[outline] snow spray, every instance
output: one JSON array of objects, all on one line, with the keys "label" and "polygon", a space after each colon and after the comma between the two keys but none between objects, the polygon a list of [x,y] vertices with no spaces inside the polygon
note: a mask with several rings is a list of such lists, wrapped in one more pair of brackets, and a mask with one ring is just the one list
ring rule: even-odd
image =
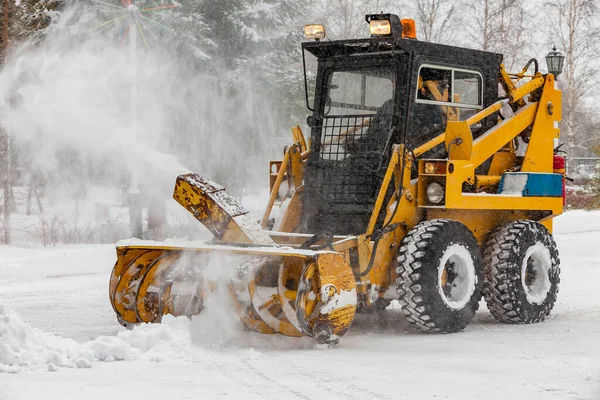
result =
[{"label": "snow spray", "polygon": [[[226,185],[235,180],[250,187],[260,179],[266,186],[268,168],[262,165],[240,165],[231,160],[247,160],[252,157],[266,160],[275,155],[267,138],[272,120],[268,112],[270,108],[266,101],[260,120],[253,115],[253,108],[238,106],[259,101],[253,98],[252,79],[240,81],[236,93],[223,89],[219,73],[203,71],[188,52],[167,51],[158,39],[146,49],[138,39],[134,58],[117,26],[114,32],[95,30],[99,23],[98,17],[91,8],[73,2],[48,29],[45,39],[35,46],[27,44],[15,50],[0,74],[0,124],[4,130],[10,132],[17,146],[29,146],[23,153],[32,155],[28,167],[56,177],[48,180],[47,191],[55,190],[57,200],[73,198],[69,181],[101,176],[106,186],[117,186],[119,181],[126,180],[130,190],[152,190],[164,199],[170,199],[176,177],[192,170]],[[256,143],[249,156],[248,150],[226,127],[237,126]],[[76,155],[77,163],[64,162],[65,148]],[[262,129],[253,129],[255,121],[259,121]],[[77,183],[84,186],[95,184],[88,181]],[[94,164],[95,171],[87,171]]]}]

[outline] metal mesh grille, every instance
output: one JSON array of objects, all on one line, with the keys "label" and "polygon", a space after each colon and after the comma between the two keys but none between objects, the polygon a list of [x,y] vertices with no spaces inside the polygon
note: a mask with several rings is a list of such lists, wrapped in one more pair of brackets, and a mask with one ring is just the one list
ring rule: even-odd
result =
[{"label": "metal mesh grille", "polygon": [[320,155],[322,160],[341,161],[345,159],[352,151],[357,144],[357,140],[363,139],[372,119],[373,115],[359,115],[357,116],[337,116],[327,117],[323,119],[322,133],[321,138],[321,148]]},{"label": "metal mesh grille", "polygon": [[320,195],[327,203],[363,205],[374,202],[383,174],[385,144],[387,140],[388,128],[379,133],[376,128],[380,121],[372,114],[332,116],[323,117],[319,154],[319,160],[316,170],[316,183]]}]

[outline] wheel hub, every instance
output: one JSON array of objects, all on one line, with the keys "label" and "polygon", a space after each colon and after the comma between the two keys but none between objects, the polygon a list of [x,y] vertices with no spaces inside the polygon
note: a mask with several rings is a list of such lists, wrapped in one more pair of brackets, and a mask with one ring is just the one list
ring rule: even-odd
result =
[{"label": "wheel hub", "polygon": [[458,275],[455,271],[455,263],[449,260],[442,273],[442,288],[446,298],[451,299],[453,295],[452,290],[456,288],[457,284],[456,280]]},{"label": "wheel hub", "polygon": [[526,254],[523,261],[521,276],[522,285],[528,302],[532,304],[542,304],[545,300],[551,288],[549,272],[552,265],[552,262],[549,251],[541,242],[537,242],[527,250]]},{"label": "wheel hub", "polygon": [[447,306],[453,309],[461,309],[468,303],[475,289],[476,280],[475,269],[472,257],[468,250],[463,245],[455,244],[448,247],[444,253],[439,263],[438,276],[439,293],[442,299]]}]

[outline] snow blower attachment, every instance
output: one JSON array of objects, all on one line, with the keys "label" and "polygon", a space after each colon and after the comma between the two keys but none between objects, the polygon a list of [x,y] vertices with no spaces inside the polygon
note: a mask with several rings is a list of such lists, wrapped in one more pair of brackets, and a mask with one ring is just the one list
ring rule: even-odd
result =
[{"label": "snow blower attachment", "polygon": [[[321,343],[334,344],[348,328],[354,316],[356,305],[356,286],[350,267],[338,253],[278,247],[257,222],[249,219],[245,210],[220,186],[195,174],[178,176],[173,197],[212,232],[221,245],[189,246],[158,246],[141,243],[117,247],[118,261],[113,271],[110,284],[111,299],[118,318],[124,323],[159,322],[164,314],[192,316],[201,312],[207,295],[219,284],[218,279],[212,282],[205,269],[211,263],[231,263],[236,267],[227,284],[232,301],[241,320],[248,328],[263,333],[280,333],[290,336],[311,336]],[[214,267],[228,269],[227,264]]]},{"label": "snow blower attachment", "polygon": [[270,162],[270,197],[260,225],[220,186],[195,174],[179,176],[173,197],[214,234],[212,244],[187,243],[175,245],[138,241],[118,243],[116,264],[110,282],[110,300],[122,325],[160,321],[164,314],[193,316],[203,311],[208,296],[224,284],[243,325],[258,332],[310,337],[333,346],[348,329],[356,312],[383,310],[396,299],[409,322],[426,332],[458,332],[471,323],[483,295],[492,316],[503,323],[529,323],[543,321],[552,310],[558,290],[560,268],[557,247],[551,235],[553,218],[563,212],[564,162],[558,163],[554,154],[561,117],[561,92],[555,88],[554,74],[538,72],[538,61],[532,60],[516,75],[505,72],[500,54],[417,41],[414,22],[389,14],[366,16],[372,32],[371,38],[323,42],[324,28],[312,25],[306,33],[316,41],[302,43],[303,54],[312,53],[318,64],[312,105],[308,100],[310,140],[306,141],[299,127],[292,128],[293,143],[285,149],[283,160]]}]

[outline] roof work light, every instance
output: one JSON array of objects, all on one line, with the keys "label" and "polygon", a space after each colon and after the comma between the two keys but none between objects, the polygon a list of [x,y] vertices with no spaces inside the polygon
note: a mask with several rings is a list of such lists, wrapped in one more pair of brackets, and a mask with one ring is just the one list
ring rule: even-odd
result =
[{"label": "roof work light", "polygon": [[394,14],[370,14],[365,17],[366,21],[369,23],[371,36],[374,37],[397,36],[404,38],[416,39],[416,28],[414,20],[410,19],[404,19],[400,20],[398,16]]},{"label": "roof work light", "polygon": [[319,24],[313,24],[309,25],[305,25],[304,28],[304,32],[307,39],[314,39],[317,41],[324,38],[325,36],[325,29],[323,25]]},{"label": "roof work light", "polygon": [[385,36],[390,35],[392,31],[390,21],[385,19],[374,19],[369,22],[371,35],[376,36]]}]

